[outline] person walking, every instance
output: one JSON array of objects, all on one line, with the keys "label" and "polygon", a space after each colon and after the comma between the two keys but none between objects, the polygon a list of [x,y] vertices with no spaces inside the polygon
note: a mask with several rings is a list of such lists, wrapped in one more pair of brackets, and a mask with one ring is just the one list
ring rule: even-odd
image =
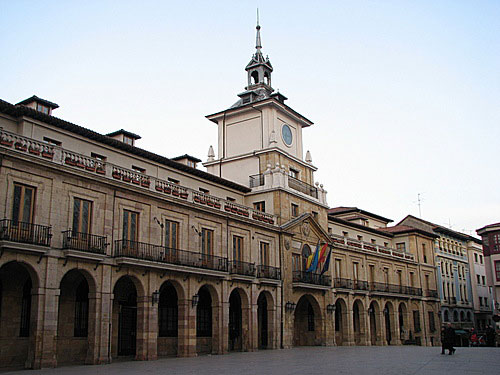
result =
[{"label": "person walking", "polygon": [[451,323],[447,323],[447,327],[444,329],[443,336],[442,354],[446,354],[444,349],[448,349],[448,354],[451,355],[457,350],[453,347],[456,337],[455,331],[452,326]]}]

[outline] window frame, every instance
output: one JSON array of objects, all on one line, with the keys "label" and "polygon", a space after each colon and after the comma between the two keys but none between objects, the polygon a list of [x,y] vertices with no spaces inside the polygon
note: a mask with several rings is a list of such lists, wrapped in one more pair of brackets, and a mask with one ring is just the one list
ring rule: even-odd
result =
[{"label": "window frame", "polygon": [[[14,223],[23,222],[33,224],[35,213],[36,187],[14,182],[14,193],[12,211],[12,220]],[[23,220],[19,220],[19,218],[25,219],[25,203],[26,205],[25,198],[26,190],[32,190],[31,199],[29,203],[31,207],[29,209],[29,216],[28,221]],[[16,188],[19,188],[20,190],[18,199],[16,199]],[[18,206],[16,210],[16,205]]]}]

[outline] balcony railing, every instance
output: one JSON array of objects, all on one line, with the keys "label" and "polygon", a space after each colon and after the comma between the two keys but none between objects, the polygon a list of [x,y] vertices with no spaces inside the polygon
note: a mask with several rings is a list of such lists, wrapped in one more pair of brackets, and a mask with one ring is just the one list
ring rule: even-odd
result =
[{"label": "balcony railing", "polygon": [[249,187],[251,188],[261,186],[265,185],[264,184],[264,175],[262,174],[255,174],[257,175],[253,175],[249,176]]},{"label": "balcony railing", "polygon": [[317,199],[318,199],[318,190],[315,186],[311,185],[308,184],[293,177],[289,176],[288,179],[288,184],[290,188],[298,191],[308,195]]},{"label": "balcony railing", "polygon": [[392,293],[410,295],[418,296],[422,296],[422,289],[413,287],[386,283],[370,282],[368,285],[370,291]]},{"label": "balcony railing", "polygon": [[255,264],[241,261],[234,261],[234,260],[229,262],[229,273],[247,276],[255,277]]},{"label": "balcony railing", "polygon": [[366,281],[354,280],[347,279],[343,278],[335,278],[334,281],[334,287],[336,288],[340,288],[356,290],[368,290],[368,284]]},{"label": "balcony railing", "polygon": [[438,291],[436,290],[429,290],[428,288],[425,292],[425,296],[428,297],[438,298]]},{"label": "balcony railing", "polygon": [[107,245],[105,236],[101,236],[85,233],[75,232],[71,230],[66,231],[62,232],[63,236],[63,249],[71,249],[80,251],[93,253],[100,254],[106,254],[106,249]]},{"label": "balcony railing", "polygon": [[249,207],[244,206],[225,199],[201,193],[195,190],[167,181],[167,177],[161,178],[144,174],[137,171],[109,163],[102,160],[64,149],[59,146],[52,145],[0,129],[0,147],[12,150],[19,153],[27,154],[57,165],[66,167],[93,175],[95,177],[106,178],[111,181],[136,187],[145,191],[153,192],[199,205],[203,205],[213,210],[222,211],[255,221],[272,225],[276,224],[276,216],[268,213],[264,213]]},{"label": "balcony railing", "polygon": [[317,285],[326,286],[331,286],[331,280],[330,276],[318,274],[310,272],[300,271],[293,271],[293,282],[297,282]]},{"label": "balcony railing", "polygon": [[115,243],[113,257],[126,257],[130,258],[154,261],[158,262],[213,270],[227,272],[228,270],[228,263],[227,258],[182,250],[164,247],[147,243],[125,240],[116,240]]},{"label": "balcony railing", "polygon": [[414,261],[414,255],[381,245],[369,243],[346,237],[331,234],[330,236],[332,240],[337,246],[341,246],[352,249],[357,250],[363,250],[368,253],[377,253],[394,257],[401,259],[404,259]]},{"label": "balcony railing", "polygon": [[257,268],[257,277],[260,278],[265,278],[270,279],[279,280],[281,279],[281,275],[280,270],[278,267],[269,266],[265,265],[259,265]]},{"label": "balcony railing", "polygon": [[17,242],[45,246],[50,246],[52,234],[51,233],[51,227],[28,223],[26,222],[20,222],[7,219],[0,220],[0,240]]}]

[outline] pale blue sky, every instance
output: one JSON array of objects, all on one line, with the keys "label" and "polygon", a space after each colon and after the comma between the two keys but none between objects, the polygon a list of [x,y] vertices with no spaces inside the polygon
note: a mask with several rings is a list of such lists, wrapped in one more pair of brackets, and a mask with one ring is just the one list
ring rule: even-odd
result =
[{"label": "pale blue sky", "polygon": [[156,1],[20,1],[0,0],[0,99],[15,103],[34,94],[60,104],[55,116],[103,133],[123,128],[141,135],[138,146],[170,157],[188,153],[205,160],[209,144],[216,146],[217,127],[203,117],[233,105],[246,83],[245,66],[254,51],[256,7],[260,8],[264,54],[268,54],[274,67],[273,86],[289,98],[287,104],[316,123],[304,131],[305,149],[311,151],[314,164],[319,168],[315,178],[326,186],[330,206],[356,206],[399,221],[407,214],[418,215],[417,194],[422,193],[422,218],[468,233],[488,223],[500,221],[500,1],[200,1],[178,2]]}]

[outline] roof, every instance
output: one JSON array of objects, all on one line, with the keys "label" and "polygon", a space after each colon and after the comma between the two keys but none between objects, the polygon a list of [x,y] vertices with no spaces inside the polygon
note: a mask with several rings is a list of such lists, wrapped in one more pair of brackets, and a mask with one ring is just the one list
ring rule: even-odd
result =
[{"label": "roof", "polygon": [[0,99],[0,112],[13,117],[20,117],[25,116],[51,125],[89,139],[135,155],[204,179],[227,187],[247,194],[251,189],[247,187],[186,165],[172,160],[137,147],[129,145],[125,143],[86,128],[46,114],[24,106],[15,106],[7,102]]},{"label": "roof", "polygon": [[486,232],[490,230],[500,230],[500,222],[498,223],[490,224],[485,226],[481,228],[476,230],[476,231],[478,234]]},{"label": "roof", "polygon": [[29,104],[36,101],[53,109],[55,109],[59,107],[59,105],[55,103],[49,101],[38,97],[35,95],[31,96],[31,97],[17,103],[16,105],[24,105]]},{"label": "roof", "polygon": [[333,222],[334,222],[362,230],[376,234],[388,237],[393,237],[393,233],[387,232],[380,230],[383,228],[374,228],[349,221],[330,215],[328,217],[328,221]]},{"label": "roof", "polygon": [[191,156],[187,154],[185,154],[183,155],[171,158],[171,160],[177,161],[181,160],[186,159],[190,160],[194,162],[201,162],[201,160],[195,157]]},{"label": "roof", "polygon": [[390,233],[395,234],[417,233],[433,238],[435,238],[439,237],[439,236],[433,233],[417,228],[412,227],[407,225],[397,225],[392,227],[380,228],[379,230]]},{"label": "roof", "polygon": [[465,241],[469,241],[471,236],[453,230],[433,223],[416,217],[412,215],[407,215],[405,218],[400,221],[397,225],[399,225],[406,220],[413,220],[418,221],[430,227],[431,227],[434,232],[440,233],[456,237],[460,239]]},{"label": "roof", "polygon": [[117,135],[123,134],[123,135],[127,136],[136,140],[141,139],[141,136],[125,130],[123,129],[122,129],[106,134],[106,136],[113,137]]},{"label": "roof", "polygon": [[328,210],[328,215],[334,215],[348,213],[358,213],[386,222],[386,223],[393,222],[393,220],[381,216],[358,208],[356,207],[348,207],[340,206],[338,207],[332,208]]}]

